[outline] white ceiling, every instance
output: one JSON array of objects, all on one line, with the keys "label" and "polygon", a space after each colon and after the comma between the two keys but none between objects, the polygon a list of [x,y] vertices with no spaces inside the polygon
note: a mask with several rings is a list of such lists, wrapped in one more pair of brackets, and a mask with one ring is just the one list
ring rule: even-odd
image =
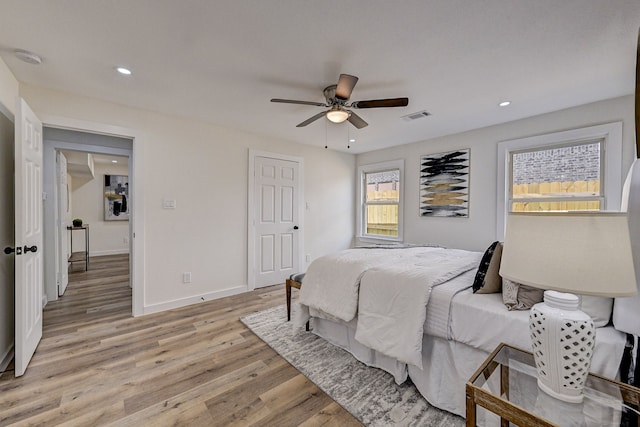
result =
[{"label": "white ceiling", "polygon": [[[358,139],[349,150],[355,153],[418,141],[629,94],[634,92],[637,33],[640,25],[640,0],[327,0],[238,0],[216,1],[142,0],[130,1],[108,0],[0,0],[0,54],[19,81],[123,104],[196,119],[277,138],[345,150],[348,136]],[[408,108],[357,110],[370,125],[360,131],[347,124],[335,125],[321,119],[302,129],[295,125],[321,111],[321,107],[270,103],[272,97],[324,102],[321,89],[337,82],[340,72],[359,76],[351,101],[409,96]],[[27,49],[43,57],[42,65],[27,64],[13,57],[13,49]],[[430,117],[409,123],[399,117],[422,110],[430,111]],[[126,78],[113,70],[118,65],[129,67],[134,74]],[[496,105],[502,100],[512,100],[512,105],[503,109]]]}]

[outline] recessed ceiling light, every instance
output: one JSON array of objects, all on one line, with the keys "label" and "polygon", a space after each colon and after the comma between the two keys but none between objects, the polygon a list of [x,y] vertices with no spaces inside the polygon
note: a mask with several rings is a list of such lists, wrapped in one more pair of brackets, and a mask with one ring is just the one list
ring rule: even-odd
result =
[{"label": "recessed ceiling light", "polygon": [[509,101],[503,101],[498,104],[499,106],[504,107],[509,105],[512,103]]},{"label": "recessed ceiling light", "polygon": [[130,70],[124,67],[117,67],[116,70],[120,73],[126,75],[130,75],[133,73]]},{"label": "recessed ceiling light", "polygon": [[114,163],[118,163],[118,161],[117,160],[113,160],[110,162]]},{"label": "recessed ceiling light", "polygon": [[350,141],[348,142],[352,143],[356,141],[354,138],[352,138],[348,140]]}]

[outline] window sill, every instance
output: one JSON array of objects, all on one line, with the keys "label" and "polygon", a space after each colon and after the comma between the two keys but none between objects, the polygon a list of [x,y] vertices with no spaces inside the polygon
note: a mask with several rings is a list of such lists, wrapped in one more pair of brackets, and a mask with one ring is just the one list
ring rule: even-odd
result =
[{"label": "window sill", "polygon": [[385,238],[381,237],[361,236],[356,236],[355,247],[366,245],[368,246],[373,245],[387,245],[396,244],[401,245],[403,244],[403,240],[399,238]]}]

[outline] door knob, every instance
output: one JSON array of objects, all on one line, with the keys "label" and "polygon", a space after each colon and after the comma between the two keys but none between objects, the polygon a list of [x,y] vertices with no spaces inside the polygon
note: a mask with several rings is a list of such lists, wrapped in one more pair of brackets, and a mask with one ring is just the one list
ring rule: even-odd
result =
[{"label": "door knob", "polygon": [[294,230],[298,230],[299,228],[296,224],[293,228]]},{"label": "door knob", "polygon": [[25,245],[24,247],[24,251],[25,253],[30,252],[37,252],[37,247],[38,246],[34,245],[30,247],[29,247]]}]

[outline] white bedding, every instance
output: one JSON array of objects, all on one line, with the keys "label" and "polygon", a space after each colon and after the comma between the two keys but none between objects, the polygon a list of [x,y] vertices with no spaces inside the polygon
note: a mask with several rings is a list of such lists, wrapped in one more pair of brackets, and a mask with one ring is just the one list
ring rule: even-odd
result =
[{"label": "white bedding", "polygon": [[[420,392],[431,405],[465,417],[465,383],[483,362],[493,349],[489,351],[455,340],[446,340],[440,327],[437,332],[439,336],[430,335],[429,328],[425,328],[422,353],[423,369],[393,361],[362,345],[353,338],[353,332],[357,325],[356,319],[348,324],[327,320],[313,318],[312,323],[314,333],[352,353],[357,359],[368,365],[382,369],[392,374],[399,385],[409,376]],[[590,371],[612,378],[616,377],[622,353],[626,340],[625,335],[611,326],[596,329],[596,345]],[[466,281],[464,275],[473,279],[470,271],[434,289],[430,300],[428,314],[434,310],[431,306],[443,301],[448,301],[448,297],[441,298],[442,294],[456,294],[451,305],[452,322],[463,328],[465,317],[468,321],[472,315],[459,317],[470,305],[458,304],[463,293],[468,303],[474,295],[471,290],[460,292],[459,288]],[[511,315],[515,313],[506,311],[506,316],[497,316],[484,334],[486,337],[493,336],[496,342],[503,341],[515,346],[510,340],[511,333],[523,336],[528,341],[528,322],[512,321]],[[502,304],[500,294],[494,294],[489,303],[474,306],[497,312],[497,304]],[[512,330],[510,334],[500,336],[495,330],[495,325],[506,325]],[[518,312],[517,317],[528,317],[528,311]],[[486,310],[480,309],[474,312],[478,314]]]},{"label": "white bedding", "polygon": [[436,288],[432,291],[428,307],[426,311],[426,318],[424,326],[424,333],[429,335],[446,339],[451,339],[450,323],[453,298],[459,293],[471,287],[478,269],[474,268],[450,280],[446,283]]},{"label": "white bedding", "polygon": [[[532,352],[529,331],[529,310],[523,311],[508,311],[503,303],[502,294],[473,294],[471,288],[461,292],[455,299],[452,305],[451,318],[451,339],[490,353],[502,342],[521,348]],[[611,377],[615,377],[619,367],[626,339],[625,334],[611,327],[596,328],[596,346],[590,370]]]},{"label": "white bedding", "polygon": [[[342,320],[331,307],[311,303],[314,307],[298,304],[294,313],[307,313],[302,316],[298,315],[297,326],[303,326],[311,312],[314,333],[351,352],[355,357],[368,365],[377,367],[393,374],[397,383],[402,383],[409,376],[425,398],[435,406],[464,416],[464,383],[501,341],[530,351],[528,320],[529,311],[508,311],[503,303],[501,294],[473,294],[471,288],[481,254],[469,270],[436,286],[421,286],[411,297],[396,294],[396,288],[412,288],[414,279],[421,283],[440,283],[439,273],[426,277],[412,269],[392,275],[395,265],[427,263],[427,255],[441,254],[442,248],[412,248],[395,250],[385,249],[370,249],[361,254],[351,253],[348,257],[355,261],[356,266],[334,265],[320,275],[336,281],[325,282],[312,274],[310,287],[307,273],[299,302],[309,301],[302,296],[321,295],[325,303],[338,295],[337,299],[349,296],[350,311],[346,317],[352,316],[348,321]],[[410,303],[412,316],[421,320],[421,364],[409,359],[416,356],[414,343],[410,347],[411,357],[397,356],[389,357],[369,343],[365,346],[355,338],[362,339],[362,334],[357,333],[361,326],[382,316],[384,323],[393,323]],[[596,329],[596,345],[591,371],[615,378],[625,343],[625,335],[611,327]],[[369,289],[385,302],[396,300],[401,310],[391,309],[390,314],[383,308],[383,315],[376,314],[376,309],[358,307],[358,297],[366,299]],[[349,277],[347,283],[349,291],[340,293],[335,289],[345,271]],[[415,338],[414,331],[399,337],[392,333],[391,340],[402,341],[408,336],[410,342]],[[366,325],[366,330],[376,337],[376,326]],[[357,310],[362,310],[368,315],[355,317]],[[368,289],[369,282],[375,282],[372,288]],[[415,308],[422,305],[422,314]],[[398,320],[401,329],[406,327]],[[415,262],[411,257],[421,258]]]},{"label": "white bedding", "polygon": [[428,303],[433,287],[441,285],[467,271],[474,269],[479,263],[483,253],[439,248],[432,248],[426,253],[421,253],[419,257],[406,258],[391,266],[377,267],[365,271],[361,278],[358,309],[358,324],[355,337],[360,343],[385,355],[422,368],[422,338]]},{"label": "white bedding", "polygon": [[491,353],[502,341],[531,352],[530,336],[528,332],[529,316],[530,310],[516,311],[509,311],[504,304],[501,293],[487,294],[474,294],[471,289],[464,290],[455,298],[455,302],[452,306],[451,321],[450,325],[451,339]]},{"label": "white bedding", "polygon": [[[407,364],[398,361],[383,355],[376,351],[363,345],[354,338],[357,324],[357,317],[349,322],[342,322],[316,309],[307,310],[312,318],[312,332],[337,346],[349,351],[355,358],[369,366],[385,370],[393,375],[397,384],[402,384],[408,378]],[[452,304],[452,298],[457,294],[471,287],[476,273],[476,269],[472,269],[460,275],[433,289],[428,304],[429,308],[426,312],[426,318],[423,329],[425,335],[441,338],[447,340],[451,335],[449,326]],[[295,302],[293,312],[294,320],[299,314],[302,307]],[[303,326],[305,321],[297,323]],[[421,369],[414,367],[418,372]]]},{"label": "white bedding", "polygon": [[408,247],[410,248],[360,249],[350,249],[321,257],[313,261],[307,270],[300,293],[299,302],[307,307],[319,310],[337,319],[347,322],[354,318],[357,312],[360,280],[365,271],[373,267],[392,266],[413,258],[418,262],[423,261],[425,256],[432,251],[443,249],[431,247]]}]

